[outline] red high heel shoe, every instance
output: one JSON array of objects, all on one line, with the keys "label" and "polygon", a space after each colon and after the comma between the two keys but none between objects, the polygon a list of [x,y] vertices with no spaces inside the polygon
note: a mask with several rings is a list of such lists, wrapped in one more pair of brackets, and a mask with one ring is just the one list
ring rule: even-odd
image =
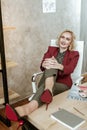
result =
[{"label": "red high heel shoe", "polygon": [[16,110],[12,108],[9,104],[6,104],[5,113],[6,113],[6,117],[11,121],[19,122],[19,124],[17,128],[17,130],[19,129],[19,127],[23,126],[23,129],[21,130],[29,130],[30,124],[27,120],[28,119],[23,118],[25,117],[20,117],[16,111]]},{"label": "red high heel shoe", "polygon": [[53,97],[51,91],[48,89],[47,89],[42,93],[40,98],[43,103],[46,103],[46,111],[50,102],[51,104]]}]

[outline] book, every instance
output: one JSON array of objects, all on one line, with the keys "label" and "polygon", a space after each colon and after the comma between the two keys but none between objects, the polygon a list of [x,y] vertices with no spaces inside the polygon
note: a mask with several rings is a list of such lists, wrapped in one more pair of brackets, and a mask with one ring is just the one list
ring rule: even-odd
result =
[{"label": "book", "polygon": [[69,91],[67,98],[72,99],[80,100],[83,101],[87,101],[87,86],[75,85],[73,84],[70,90]]},{"label": "book", "polygon": [[85,119],[82,118],[64,109],[59,109],[59,110],[51,114],[51,118],[55,119],[57,121],[62,124],[71,129],[75,129],[74,130],[80,126],[85,122]]}]

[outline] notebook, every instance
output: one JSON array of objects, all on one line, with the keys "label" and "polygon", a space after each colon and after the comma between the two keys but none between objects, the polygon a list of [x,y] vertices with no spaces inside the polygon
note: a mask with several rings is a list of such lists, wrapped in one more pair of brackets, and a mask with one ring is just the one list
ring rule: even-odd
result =
[{"label": "notebook", "polygon": [[58,110],[58,111],[51,114],[51,118],[55,119],[55,120],[64,125],[71,129],[75,129],[74,130],[84,123],[85,121],[85,119],[81,118],[78,116],[64,109],[62,109]]}]

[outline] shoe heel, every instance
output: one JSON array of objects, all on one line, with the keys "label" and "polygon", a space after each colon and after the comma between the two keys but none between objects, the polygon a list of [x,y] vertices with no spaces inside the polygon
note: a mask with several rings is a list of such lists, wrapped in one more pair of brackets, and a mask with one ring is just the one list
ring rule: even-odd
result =
[{"label": "shoe heel", "polygon": [[48,108],[48,104],[46,104],[46,111]]},{"label": "shoe heel", "polygon": [[23,120],[19,120],[19,122],[18,120],[19,124],[17,128],[17,130],[22,126],[23,126],[24,122]]}]

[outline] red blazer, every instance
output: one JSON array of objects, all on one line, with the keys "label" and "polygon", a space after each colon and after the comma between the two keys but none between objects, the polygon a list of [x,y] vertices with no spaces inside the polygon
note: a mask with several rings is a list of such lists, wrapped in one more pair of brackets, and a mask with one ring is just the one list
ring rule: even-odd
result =
[{"label": "red blazer", "polygon": [[[79,52],[77,51],[71,51],[67,50],[64,56],[63,63],[62,63],[64,67],[63,71],[59,70],[58,71],[58,75],[56,81],[57,82],[66,84],[69,88],[73,85],[72,84],[71,74],[74,70],[77,64],[79,57]],[[59,49],[60,48],[54,47],[49,46],[47,51],[44,55],[40,66],[40,68],[43,72],[45,70],[42,66],[42,64],[45,58],[51,58],[52,56],[56,57],[58,55]]]}]

